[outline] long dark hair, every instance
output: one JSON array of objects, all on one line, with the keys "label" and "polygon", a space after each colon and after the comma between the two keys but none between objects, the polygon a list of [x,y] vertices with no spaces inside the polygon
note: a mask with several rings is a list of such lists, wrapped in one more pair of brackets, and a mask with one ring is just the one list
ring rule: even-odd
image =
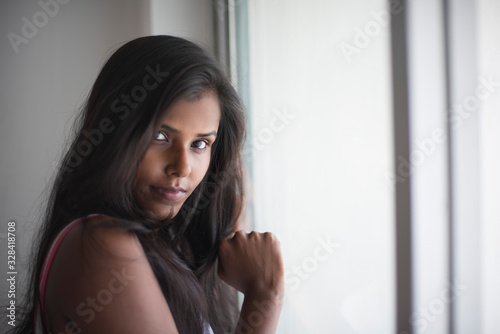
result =
[{"label": "long dark hair", "polygon": [[[243,104],[222,69],[208,53],[194,43],[173,36],[148,36],[133,40],[120,47],[104,65],[93,87],[75,128],[75,137],[61,163],[53,185],[41,230],[34,246],[32,272],[25,308],[26,312],[15,333],[33,333],[35,299],[39,294],[38,279],[45,256],[54,237],[72,220],[94,213],[104,214],[117,218],[115,227],[124,228],[137,234],[169,305],[179,333],[202,333],[206,321],[210,324],[215,333],[231,332],[238,316],[234,292],[217,277],[217,252],[219,241],[233,231],[241,213],[244,193],[240,153],[245,135],[245,116]],[[184,204],[177,215],[160,221],[151,213],[140,207],[132,197],[132,182],[137,168],[150,143],[155,127],[169,106],[179,99],[197,100],[205,93],[215,94],[220,102],[221,116],[217,138],[212,147],[210,165],[204,178]]]}]

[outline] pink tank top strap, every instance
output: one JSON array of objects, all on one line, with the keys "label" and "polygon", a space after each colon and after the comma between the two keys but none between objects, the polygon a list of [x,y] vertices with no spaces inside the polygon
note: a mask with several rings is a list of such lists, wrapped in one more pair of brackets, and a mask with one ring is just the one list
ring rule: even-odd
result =
[{"label": "pink tank top strap", "polygon": [[34,333],[39,334],[47,334],[47,331],[45,321],[45,310],[44,305],[45,295],[45,291],[48,275],[53,261],[58,249],[64,238],[74,227],[86,218],[96,216],[99,214],[92,214],[85,217],[74,220],[62,229],[52,243],[47,253],[40,273],[39,282],[39,291],[40,295],[37,299],[34,320],[34,326],[35,330]]}]

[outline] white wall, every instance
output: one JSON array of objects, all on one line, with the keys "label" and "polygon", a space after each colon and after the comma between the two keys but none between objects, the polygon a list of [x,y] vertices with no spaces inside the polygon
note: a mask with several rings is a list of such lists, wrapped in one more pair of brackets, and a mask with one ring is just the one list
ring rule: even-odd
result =
[{"label": "white wall", "polygon": [[[28,254],[33,232],[39,225],[39,206],[45,197],[43,193],[53,173],[77,109],[81,105],[98,73],[101,66],[112,50],[125,41],[149,33],[149,1],[118,0],[104,1],[73,1],[59,6],[58,11],[52,5],[53,17],[45,15],[48,19],[44,25],[42,9],[36,1],[2,1],[0,7],[1,26],[0,73],[0,219],[1,233],[6,233],[6,225],[9,220],[17,221],[16,256],[19,278],[24,278],[28,271],[23,265]],[[26,44],[19,44],[17,52],[6,36],[11,32],[23,36],[23,17],[33,23],[34,14],[36,19],[40,17],[38,32],[28,39]],[[5,264],[7,251],[5,235],[0,235],[1,273],[7,272]],[[5,280],[1,280],[2,298],[5,298]],[[18,292],[24,292],[18,281]]]},{"label": "white wall", "polygon": [[209,49],[213,49],[213,43],[212,6],[217,5],[218,1],[195,0],[151,0],[151,33],[155,35],[158,34],[167,34],[182,37],[202,45]]},{"label": "white wall", "polygon": [[[124,42],[137,37],[152,34],[172,34],[194,38],[209,48],[213,47],[211,23],[212,8],[204,0],[176,1],[122,0],[93,0],[79,1],[57,0],[62,3],[57,10],[52,5],[48,10],[52,16],[44,14],[37,1],[0,1],[0,8],[0,60],[0,253],[0,273],[6,273],[7,247],[6,236],[8,220],[17,221],[17,248],[18,280],[28,273],[24,266],[34,230],[39,224],[39,208],[45,197],[43,191],[47,187],[63,148],[77,110],[85,99],[101,67],[112,51]],[[40,19],[38,31],[28,38],[26,44],[19,44],[17,53],[7,37],[10,32],[23,36],[24,17],[32,23],[34,14],[36,19]],[[5,303],[6,280],[2,279],[0,285],[0,302]],[[54,3],[54,0],[41,0],[45,3]],[[25,291],[18,283],[18,291]],[[45,15],[47,22],[42,22]]]}]

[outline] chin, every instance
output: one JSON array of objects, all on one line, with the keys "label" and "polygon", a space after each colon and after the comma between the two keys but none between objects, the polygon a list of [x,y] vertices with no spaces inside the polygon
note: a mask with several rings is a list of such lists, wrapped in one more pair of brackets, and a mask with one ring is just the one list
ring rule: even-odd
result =
[{"label": "chin", "polygon": [[154,209],[152,210],[157,218],[160,220],[166,219],[168,217],[173,218],[177,215],[180,210],[180,208],[176,207],[171,207],[171,206],[167,208],[159,208],[155,210]]}]

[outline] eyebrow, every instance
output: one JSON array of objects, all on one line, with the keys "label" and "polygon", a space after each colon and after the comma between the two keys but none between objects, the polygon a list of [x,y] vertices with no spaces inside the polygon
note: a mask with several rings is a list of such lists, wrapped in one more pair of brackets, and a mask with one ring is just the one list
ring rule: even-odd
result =
[{"label": "eyebrow", "polygon": [[[217,132],[215,131],[210,131],[212,132],[197,134],[196,137],[200,137],[217,136]],[[165,124],[162,124],[160,127],[174,133],[179,133],[180,131],[169,126]]]}]

